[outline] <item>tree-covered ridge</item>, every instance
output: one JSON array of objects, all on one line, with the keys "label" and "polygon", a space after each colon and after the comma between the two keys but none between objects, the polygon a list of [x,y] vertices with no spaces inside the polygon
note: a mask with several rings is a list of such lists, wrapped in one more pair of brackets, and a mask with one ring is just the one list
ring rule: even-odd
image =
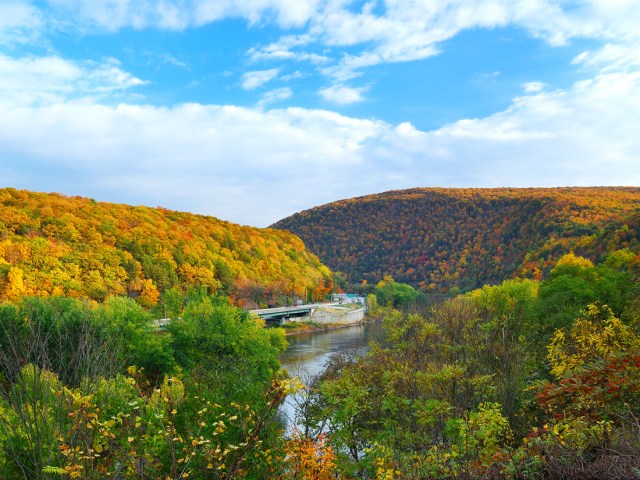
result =
[{"label": "tree-covered ridge", "polygon": [[517,275],[538,278],[549,270],[558,258],[572,250],[595,261],[608,252],[620,248],[638,249],[640,245],[640,189],[633,187],[595,187],[591,188],[465,189],[423,188],[389,192],[339,201],[301,212],[276,223],[273,227],[288,230],[300,236],[309,248],[331,268],[345,273],[352,282],[377,282],[387,274],[399,281],[421,286],[426,290],[440,291],[455,287],[467,290]]},{"label": "tree-covered ridge", "polygon": [[241,226],[210,217],[155,208],[96,202],[91,199],[8,189],[0,189],[0,300],[16,300],[26,295],[53,296],[63,295],[102,301],[113,295],[129,295],[148,308],[156,303],[161,293],[174,288],[205,287],[209,293],[225,294],[240,304],[250,301],[276,301],[280,295],[314,296],[323,294],[332,287],[331,273],[306,248],[298,237],[282,231]]}]

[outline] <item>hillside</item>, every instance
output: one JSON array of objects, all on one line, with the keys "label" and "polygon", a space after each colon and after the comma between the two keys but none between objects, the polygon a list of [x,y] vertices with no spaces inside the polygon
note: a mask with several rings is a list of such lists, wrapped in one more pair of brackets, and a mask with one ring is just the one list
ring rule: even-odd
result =
[{"label": "hillside", "polygon": [[153,208],[96,202],[91,199],[8,189],[0,189],[0,300],[15,300],[26,295],[48,296],[64,295],[101,301],[112,295],[129,295],[145,306],[153,306],[162,292],[175,287],[183,291],[193,286],[205,286],[209,293],[219,292],[228,295],[238,304],[261,300],[276,302],[280,295],[318,296],[323,294],[332,287],[330,271],[308,252],[301,240],[288,232],[239,226],[210,217]]},{"label": "hillside", "polygon": [[544,274],[562,254],[572,251],[596,260],[609,250],[627,247],[640,249],[640,188],[591,188],[515,189],[454,189],[428,188],[394,191],[335,202],[298,213],[276,223],[272,228],[285,229],[301,237],[309,249],[331,268],[344,273],[351,282],[376,282],[388,273],[397,281],[418,285],[428,291],[446,291],[453,286],[467,290],[488,283],[496,283],[515,274],[537,278]]}]

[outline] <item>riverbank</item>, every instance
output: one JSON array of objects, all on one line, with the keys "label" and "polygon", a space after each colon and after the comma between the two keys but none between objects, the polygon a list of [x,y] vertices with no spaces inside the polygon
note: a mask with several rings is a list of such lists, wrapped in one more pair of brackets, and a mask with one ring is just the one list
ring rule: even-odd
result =
[{"label": "riverbank", "polygon": [[310,333],[323,332],[332,330],[343,329],[366,324],[369,320],[366,316],[362,321],[347,324],[345,323],[335,323],[305,322],[289,322],[283,327],[286,332],[286,336],[299,335],[299,334]]}]

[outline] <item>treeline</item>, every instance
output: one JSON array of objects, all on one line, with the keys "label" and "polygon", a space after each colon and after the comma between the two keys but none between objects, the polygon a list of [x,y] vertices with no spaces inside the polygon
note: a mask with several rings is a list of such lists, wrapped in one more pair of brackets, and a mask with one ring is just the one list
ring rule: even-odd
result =
[{"label": "treeline", "polygon": [[[206,295],[201,291],[190,291],[179,317],[159,331],[151,314],[130,298],[111,297],[102,305],[65,297],[26,298],[17,304],[0,305],[0,478],[8,480],[105,479],[246,479],[289,478],[289,473],[303,476],[316,462],[315,451],[301,439],[284,439],[276,412],[284,397],[298,386],[281,371],[276,357],[287,347],[283,329],[265,329],[262,321],[231,305],[226,298]],[[326,449],[325,457],[330,463],[331,449]]]},{"label": "treeline", "polygon": [[609,252],[623,248],[640,249],[640,188],[478,189],[454,189],[426,188],[391,192],[339,201],[299,213],[278,222],[273,227],[288,230],[300,236],[310,250],[319,256],[332,270],[344,273],[348,282],[358,283],[363,280],[375,284],[387,275],[431,293],[444,293],[451,289],[468,291],[490,283],[494,284],[515,276],[537,279],[543,278],[561,256],[570,251],[595,261],[601,260]]},{"label": "treeline", "polygon": [[611,253],[599,265],[572,253],[561,257],[545,280],[512,279],[451,298],[430,308],[424,315],[377,306],[378,298],[386,299],[389,305],[411,299],[412,290],[386,279],[367,299],[371,310],[382,318],[384,335],[365,352],[349,352],[332,358],[323,376],[310,387],[297,412],[302,434],[309,441],[326,441],[338,455],[330,474],[343,478],[407,479],[608,479],[635,478],[640,472],[640,256],[625,249]]},{"label": "treeline", "polygon": [[0,190],[0,300],[16,301],[25,296],[65,296],[102,302],[112,296],[129,296],[147,309],[165,301],[160,296],[175,288],[184,294],[190,287],[204,287],[208,293],[226,295],[237,305],[274,305],[284,303],[293,296],[311,299],[323,297],[332,287],[331,273],[316,257],[308,252],[300,239],[286,232],[240,226],[209,217],[157,208],[139,207],[98,202],[85,198],[28,192],[9,188]]}]

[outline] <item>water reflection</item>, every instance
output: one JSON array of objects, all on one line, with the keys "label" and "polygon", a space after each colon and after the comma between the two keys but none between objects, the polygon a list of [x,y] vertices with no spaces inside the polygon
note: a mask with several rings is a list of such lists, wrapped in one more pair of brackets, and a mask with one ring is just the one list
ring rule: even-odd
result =
[{"label": "water reflection", "polygon": [[[375,324],[366,324],[358,326],[321,332],[306,333],[287,337],[289,344],[288,350],[280,356],[281,365],[288,370],[292,376],[299,376],[305,385],[322,373],[329,358],[334,354],[354,348],[366,348],[378,330]],[[286,398],[280,409],[280,419],[283,425],[289,430],[294,422],[295,406],[300,397]]]}]

